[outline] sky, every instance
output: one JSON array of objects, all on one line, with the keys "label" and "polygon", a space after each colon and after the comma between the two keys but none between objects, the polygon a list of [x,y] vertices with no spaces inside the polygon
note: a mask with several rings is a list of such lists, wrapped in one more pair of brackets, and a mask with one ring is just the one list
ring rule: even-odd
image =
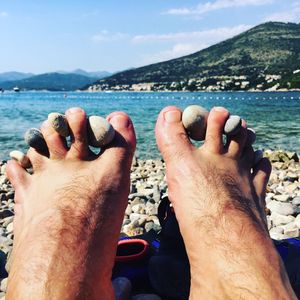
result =
[{"label": "sky", "polygon": [[51,72],[61,70],[70,71],[79,68],[89,71],[98,71],[103,70],[114,72],[141,66],[190,54],[238,34],[252,27],[267,21],[300,22],[300,0],[167,0],[35,0],[0,0],[0,72],[14,71],[38,73]]}]

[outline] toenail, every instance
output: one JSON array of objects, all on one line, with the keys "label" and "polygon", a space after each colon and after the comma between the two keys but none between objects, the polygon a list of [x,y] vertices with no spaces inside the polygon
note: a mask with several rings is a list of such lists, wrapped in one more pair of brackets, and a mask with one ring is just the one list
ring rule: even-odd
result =
[{"label": "toenail", "polygon": [[117,115],[114,115],[109,121],[114,128],[128,128],[131,123],[129,118],[128,117],[121,114]]},{"label": "toenail", "polygon": [[228,112],[228,110],[223,107],[220,107],[216,106],[218,107],[213,107],[213,110],[219,112]]},{"label": "toenail", "polygon": [[181,120],[181,111],[177,110],[171,110],[169,111],[168,111],[164,113],[164,117],[166,121],[166,122],[171,123],[180,122]]},{"label": "toenail", "polygon": [[74,107],[69,109],[68,108],[67,113],[74,114],[83,112],[84,111],[80,108],[78,107]]}]

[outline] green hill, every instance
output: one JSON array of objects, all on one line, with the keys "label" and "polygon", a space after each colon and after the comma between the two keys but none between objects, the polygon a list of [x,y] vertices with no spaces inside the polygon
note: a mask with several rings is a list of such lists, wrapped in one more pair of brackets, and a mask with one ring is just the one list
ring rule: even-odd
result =
[{"label": "green hill", "polygon": [[[245,89],[258,88],[268,88],[274,83],[280,83],[281,77],[292,76],[294,70],[300,69],[300,24],[273,22],[268,22],[253,28],[232,38],[190,55],[171,60],[121,72],[102,80],[97,81],[97,85],[90,87],[91,90],[120,89],[132,89],[132,84],[144,84],[149,83],[152,90],[168,89],[169,90],[203,90],[209,87],[222,90],[235,89],[242,89],[243,83]],[[281,76],[277,77],[266,78],[268,74]]]},{"label": "green hill", "polygon": [[34,76],[20,80],[3,82],[1,83],[1,87],[7,90],[13,89],[16,85],[22,90],[39,90],[60,91],[70,91],[79,89],[88,84],[91,84],[97,80],[97,78],[93,78],[86,76],[78,74],[72,74],[50,73],[43,74]]}]

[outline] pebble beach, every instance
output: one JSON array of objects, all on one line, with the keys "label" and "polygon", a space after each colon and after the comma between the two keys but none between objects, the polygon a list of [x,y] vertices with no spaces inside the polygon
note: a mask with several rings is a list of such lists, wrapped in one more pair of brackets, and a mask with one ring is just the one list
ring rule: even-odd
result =
[{"label": "pebble beach", "polygon": [[[276,151],[266,150],[264,153],[270,160],[272,164],[272,172],[268,186],[266,198],[266,209],[269,233],[272,238],[278,240],[300,236],[300,170],[299,157],[297,153],[277,150]],[[153,230],[159,232],[161,228],[157,215],[158,206],[161,200],[167,193],[167,187],[165,173],[165,165],[163,161],[159,159],[142,160],[135,158],[132,165],[131,176],[131,188],[128,200],[128,204],[125,214],[122,228],[122,232],[129,236],[135,236]],[[0,300],[5,299],[5,295],[7,280],[8,258],[11,252],[13,244],[14,193],[13,189],[5,175],[6,161],[0,161]]]}]

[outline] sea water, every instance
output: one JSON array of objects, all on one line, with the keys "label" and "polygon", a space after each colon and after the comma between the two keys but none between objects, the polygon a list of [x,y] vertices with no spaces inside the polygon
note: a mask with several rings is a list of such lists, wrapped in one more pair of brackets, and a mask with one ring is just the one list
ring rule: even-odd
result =
[{"label": "sea water", "polygon": [[124,111],[130,115],[135,125],[138,144],[136,155],[141,158],[155,158],[159,157],[155,139],[154,130],[155,124],[159,111],[166,106],[175,105],[183,109],[187,106],[193,104],[198,104],[209,110],[214,106],[224,106],[233,114],[239,115],[247,121],[248,125],[256,130],[257,135],[256,148],[284,149],[300,153],[300,92],[252,93],[248,92],[178,93],[167,93],[136,93],[125,92],[105,93],[91,93],[75,92],[71,93],[49,92],[25,92],[15,93],[5,92],[0,95],[0,115],[1,119],[0,134],[0,159],[7,159],[9,152],[16,149],[26,151],[27,147],[23,137],[26,130],[32,127],[39,127],[50,112],[63,112],[68,108],[78,106],[86,110],[88,115],[98,115],[105,116],[114,111]]}]

